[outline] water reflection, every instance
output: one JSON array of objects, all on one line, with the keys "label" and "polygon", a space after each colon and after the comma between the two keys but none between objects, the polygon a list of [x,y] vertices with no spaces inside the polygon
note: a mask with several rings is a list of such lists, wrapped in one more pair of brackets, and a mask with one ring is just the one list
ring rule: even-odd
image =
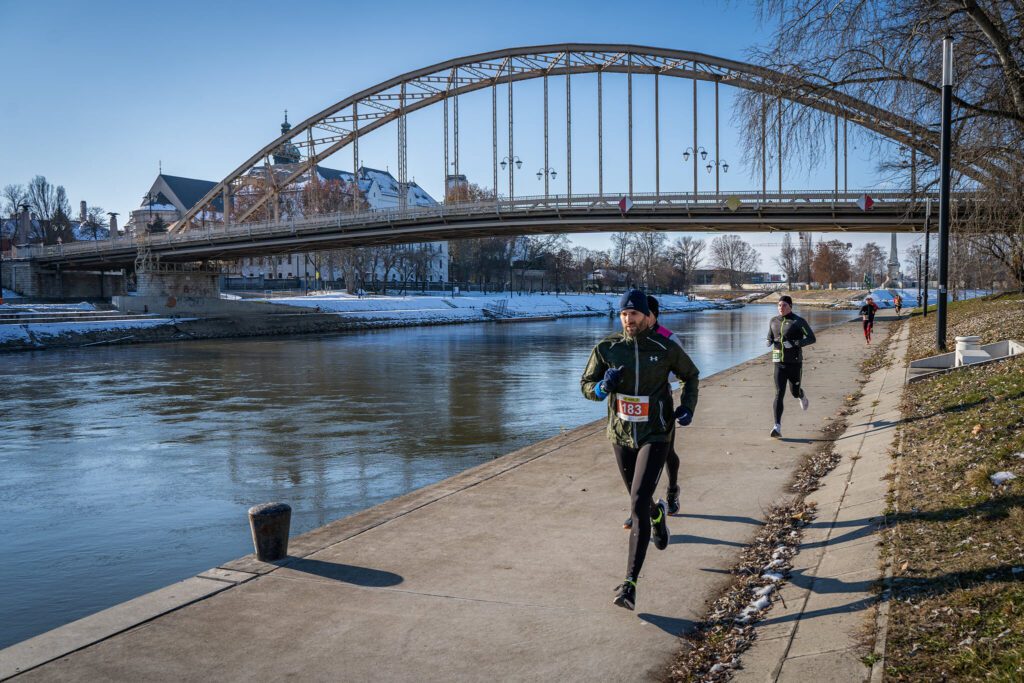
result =
[{"label": "water reflection", "polygon": [[[617,323],[604,317],[526,324],[489,324],[373,331],[325,337],[212,341],[8,355],[0,366],[2,387],[0,461],[0,516],[7,560],[0,564],[0,648],[252,551],[245,510],[254,503],[283,499],[293,505],[293,533],[301,533],[604,415],[605,406],[582,399],[577,383],[591,347]],[[663,316],[663,323],[678,331],[704,377],[765,352],[763,338],[773,307],[758,306],[737,310]],[[802,311],[815,327],[850,315]]]}]

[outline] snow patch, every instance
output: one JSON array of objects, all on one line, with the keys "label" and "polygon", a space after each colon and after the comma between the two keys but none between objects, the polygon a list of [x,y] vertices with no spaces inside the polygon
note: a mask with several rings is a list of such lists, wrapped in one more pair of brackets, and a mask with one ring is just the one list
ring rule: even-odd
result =
[{"label": "snow patch", "polygon": [[1017,478],[1014,473],[1006,471],[1001,471],[991,475],[989,477],[994,486],[998,486]]}]

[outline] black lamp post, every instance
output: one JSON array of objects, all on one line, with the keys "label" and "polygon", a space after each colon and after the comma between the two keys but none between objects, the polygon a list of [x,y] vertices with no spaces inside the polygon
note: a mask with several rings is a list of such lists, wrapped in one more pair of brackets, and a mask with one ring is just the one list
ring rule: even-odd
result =
[{"label": "black lamp post", "polygon": [[937,308],[936,346],[938,350],[946,350],[948,258],[950,219],[951,119],[953,75],[953,37],[947,35],[943,40],[943,58],[941,112],[940,196],[939,203],[939,286]]}]

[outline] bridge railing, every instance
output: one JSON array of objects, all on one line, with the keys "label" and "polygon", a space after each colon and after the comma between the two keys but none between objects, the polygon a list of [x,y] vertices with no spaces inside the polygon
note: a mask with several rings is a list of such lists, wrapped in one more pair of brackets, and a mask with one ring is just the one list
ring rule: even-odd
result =
[{"label": "bridge railing", "polygon": [[[427,218],[443,219],[479,215],[529,215],[534,211],[569,210],[575,212],[617,210],[624,195],[550,195],[542,195],[448,203],[425,206],[347,212],[238,224],[208,223],[177,233],[133,234],[108,240],[75,242],[62,245],[36,245],[19,249],[17,255],[32,258],[50,258],[136,249],[142,246],[193,245],[221,239],[243,237],[258,238],[270,235],[293,235],[332,226],[338,228],[361,225],[406,223]],[[929,195],[922,193],[913,194],[903,191],[862,191],[839,193],[832,191],[807,190],[767,193],[756,191],[721,193],[709,192],[676,194],[636,193],[629,195],[633,212],[690,209],[731,211],[727,204],[733,196],[748,210],[814,207],[835,209],[848,208],[867,192],[877,204],[902,206],[909,210],[921,205]]]}]

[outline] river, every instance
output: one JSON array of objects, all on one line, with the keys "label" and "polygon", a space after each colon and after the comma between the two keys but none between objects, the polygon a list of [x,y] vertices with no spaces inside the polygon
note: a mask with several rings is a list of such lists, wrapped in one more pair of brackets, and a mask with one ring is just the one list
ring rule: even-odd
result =
[{"label": "river", "polygon": [[[578,382],[590,350],[618,322],[607,318],[574,318],[549,322],[404,328],[312,337],[237,339],[10,354],[0,362],[0,472],[0,529],[5,559],[0,565],[0,648],[252,552],[246,511],[252,504],[281,500],[293,506],[293,536],[452,475],[480,463],[604,416],[605,405],[581,398]],[[764,333],[774,307],[756,305],[734,310],[664,315],[661,323],[677,331],[704,377],[764,353]],[[851,318],[850,312],[802,310],[815,329]],[[770,428],[769,405],[763,419]]]}]

